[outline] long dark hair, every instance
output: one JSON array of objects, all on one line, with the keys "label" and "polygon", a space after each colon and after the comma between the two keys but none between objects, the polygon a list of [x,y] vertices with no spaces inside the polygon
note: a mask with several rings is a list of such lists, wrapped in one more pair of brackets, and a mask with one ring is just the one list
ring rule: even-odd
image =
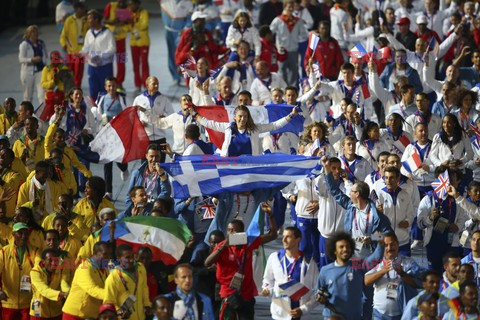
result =
[{"label": "long dark hair", "polygon": [[[243,105],[240,105],[236,107],[234,112],[235,116],[239,111],[243,111],[247,113],[248,117],[246,125],[246,128],[249,132],[258,130],[257,129],[257,127],[254,122],[248,108],[247,107]],[[234,127],[238,129],[235,121]]]},{"label": "long dark hair", "polygon": [[379,128],[379,126],[377,123],[370,121],[369,120],[366,124],[361,137],[360,142],[364,142],[366,140],[371,139],[368,137],[368,133],[372,128],[377,127]]},{"label": "long dark hair", "polygon": [[250,16],[247,12],[243,11],[239,11],[235,16],[233,22],[232,21],[232,26],[237,29],[241,29],[240,28],[238,21],[240,17],[243,17],[247,19],[247,23],[245,27],[246,28],[251,28],[252,26],[252,24]]},{"label": "long dark hair", "polygon": [[[463,129],[462,129],[458,120],[456,116],[452,114],[448,113],[447,113],[442,120],[442,127],[440,133],[439,132],[440,136],[442,142],[449,146],[451,146],[455,145],[462,140],[463,133]],[[454,126],[452,136],[452,140],[450,141],[448,136],[446,132],[444,131],[443,126],[443,121],[448,117],[452,122],[453,120]]]}]

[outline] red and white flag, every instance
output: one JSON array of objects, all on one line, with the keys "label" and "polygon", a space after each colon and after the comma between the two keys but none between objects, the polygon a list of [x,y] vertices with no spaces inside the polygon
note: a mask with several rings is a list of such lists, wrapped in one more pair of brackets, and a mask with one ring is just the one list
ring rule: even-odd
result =
[{"label": "red and white flag", "polygon": [[113,162],[127,163],[131,161],[144,158],[146,150],[150,142],[147,134],[139,118],[135,107],[129,107],[120,113],[105,126],[100,131],[90,145],[92,151],[97,152],[100,156],[100,162],[104,163]]},{"label": "red and white flag", "polygon": [[288,296],[294,301],[299,301],[302,297],[308,293],[309,293],[310,289],[301,283],[295,280],[291,280],[287,282],[278,286],[281,290],[281,294],[282,293]]}]

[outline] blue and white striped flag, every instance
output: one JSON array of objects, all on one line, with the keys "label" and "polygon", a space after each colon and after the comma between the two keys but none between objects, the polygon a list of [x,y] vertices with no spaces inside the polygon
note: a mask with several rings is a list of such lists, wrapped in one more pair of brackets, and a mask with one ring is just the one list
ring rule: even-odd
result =
[{"label": "blue and white striped flag", "polygon": [[258,189],[273,188],[281,186],[300,179],[318,174],[321,168],[320,158],[281,154],[268,154],[259,156],[221,157],[214,155],[200,155],[184,157],[177,157],[178,160],[172,163],[164,163],[160,164],[173,179],[174,198],[182,199],[191,197],[213,195],[226,192],[247,192]]}]

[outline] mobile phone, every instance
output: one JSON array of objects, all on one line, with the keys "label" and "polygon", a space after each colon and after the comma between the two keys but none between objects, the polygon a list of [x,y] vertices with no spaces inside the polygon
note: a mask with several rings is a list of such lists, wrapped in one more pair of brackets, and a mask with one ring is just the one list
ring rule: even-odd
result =
[{"label": "mobile phone", "polygon": [[229,245],[243,245],[247,244],[247,236],[245,232],[241,232],[243,233],[234,233],[229,235]]},{"label": "mobile phone", "polygon": [[165,151],[167,148],[166,144],[160,144],[160,149],[161,151]]},{"label": "mobile phone", "polygon": [[374,241],[379,241],[384,239],[384,235],[382,234],[378,234],[376,233],[371,235],[371,240]]}]

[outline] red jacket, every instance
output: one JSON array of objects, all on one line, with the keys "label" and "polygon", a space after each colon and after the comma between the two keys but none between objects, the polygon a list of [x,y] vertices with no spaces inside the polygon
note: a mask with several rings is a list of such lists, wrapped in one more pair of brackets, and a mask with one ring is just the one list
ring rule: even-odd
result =
[{"label": "red jacket", "polygon": [[[227,48],[222,46],[215,43],[211,32],[207,30],[204,31],[205,37],[205,43],[201,46],[196,49],[193,53],[193,57],[197,60],[202,57],[206,59],[209,63],[211,69],[216,68],[219,61],[218,56],[227,52]],[[192,35],[193,29],[189,28],[182,32],[175,54],[175,61],[178,66],[183,63],[188,59],[191,54],[190,50],[192,46]]]},{"label": "red jacket", "polygon": [[[330,37],[328,41],[319,41],[314,56],[314,60],[318,61],[322,73],[324,77],[331,78],[336,78],[344,61],[343,55],[338,43],[336,39]],[[305,55],[304,62],[305,69],[312,54],[312,50],[308,44]],[[309,39],[311,38],[309,35]]]},{"label": "red jacket", "polygon": [[268,64],[270,73],[271,72],[277,72],[279,69],[278,62],[281,62],[286,60],[288,53],[287,54],[286,50],[284,54],[279,54],[277,49],[274,43],[270,43],[265,40],[264,38],[260,38],[261,44],[261,50],[260,61],[264,61]]}]

